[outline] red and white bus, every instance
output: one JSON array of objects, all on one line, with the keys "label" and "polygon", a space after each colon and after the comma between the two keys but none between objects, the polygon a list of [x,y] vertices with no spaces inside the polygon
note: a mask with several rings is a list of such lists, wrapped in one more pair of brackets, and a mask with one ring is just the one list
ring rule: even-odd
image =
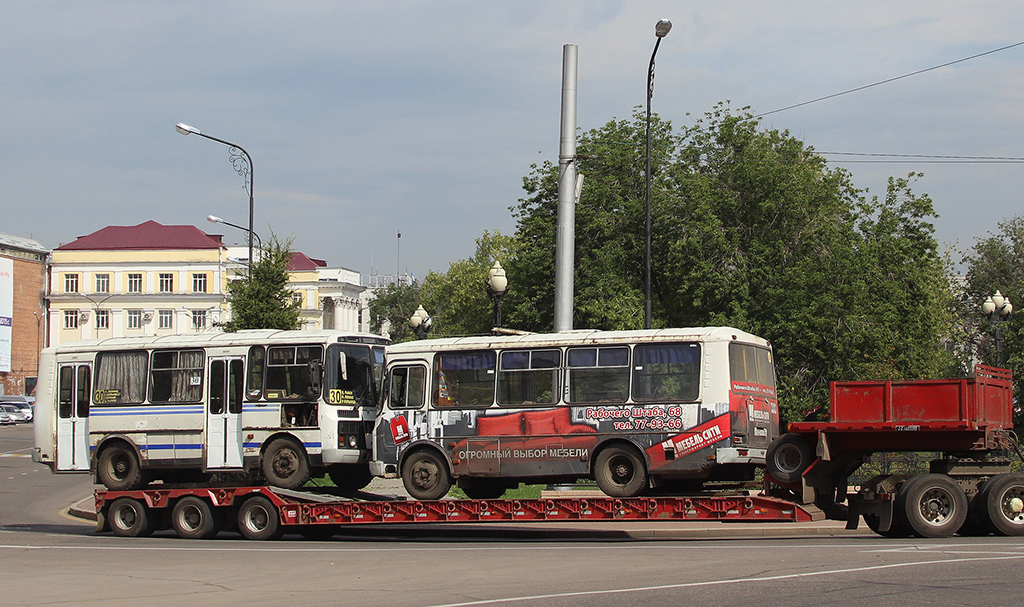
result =
[{"label": "red and white bus", "polygon": [[388,346],[385,398],[375,429],[371,471],[378,476],[401,476],[408,492],[417,499],[440,499],[456,483],[473,499],[495,498],[520,482],[553,483],[592,477],[606,494],[618,497],[638,496],[653,487],[676,484],[692,489],[708,480],[752,480],[756,467],[765,463],[765,451],[778,432],[778,412],[772,351],[766,340],[730,327],[605,332],[588,330],[546,334],[435,339]]}]

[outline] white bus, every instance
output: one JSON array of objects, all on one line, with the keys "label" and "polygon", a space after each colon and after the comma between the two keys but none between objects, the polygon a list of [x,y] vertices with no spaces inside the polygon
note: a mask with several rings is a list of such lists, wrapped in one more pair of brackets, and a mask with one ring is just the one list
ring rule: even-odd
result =
[{"label": "white bus", "polygon": [[135,489],[152,481],[193,482],[209,479],[214,474],[263,480],[278,487],[295,488],[326,472],[340,488],[359,489],[369,483],[370,436],[378,406],[386,340],[379,336],[338,331],[295,331],[249,330],[236,332],[93,340],[65,343],[41,352],[36,408],[34,460],[50,467],[53,472],[93,472],[94,479],[113,490]]},{"label": "white bus", "polygon": [[765,450],[778,433],[778,410],[771,346],[766,340],[731,327],[607,332],[582,331],[514,336],[432,339],[388,346],[384,402],[374,435],[372,471],[377,476],[401,476],[408,492],[418,499],[440,499],[455,482],[473,499],[495,498],[520,482],[551,483],[592,477],[606,494],[618,497],[637,496],[652,487],[669,486],[694,490],[710,480],[749,480],[765,461]]}]

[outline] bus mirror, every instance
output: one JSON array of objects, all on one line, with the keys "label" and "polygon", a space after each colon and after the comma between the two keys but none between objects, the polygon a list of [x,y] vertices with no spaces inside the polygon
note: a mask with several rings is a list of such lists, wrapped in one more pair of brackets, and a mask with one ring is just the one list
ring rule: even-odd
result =
[{"label": "bus mirror", "polygon": [[314,396],[319,394],[321,390],[322,366],[322,362],[319,360],[311,360],[309,363],[309,371],[310,379],[308,391],[308,396]]}]

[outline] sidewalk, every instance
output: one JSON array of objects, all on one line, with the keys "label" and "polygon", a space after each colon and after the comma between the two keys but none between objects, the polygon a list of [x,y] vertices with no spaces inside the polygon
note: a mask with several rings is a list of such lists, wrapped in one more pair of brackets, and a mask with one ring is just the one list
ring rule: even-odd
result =
[{"label": "sidewalk", "polygon": [[[436,538],[471,538],[542,539],[568,538],[600,540],[657,539],[694,539],[821,536],[830,537],[846,537],[874,535],[863,523],[857,530],[846,530],[844,521],[778,522],[660,521],[579,521],[468,523],[395,524],[381,523],[347,526],[344,535],[394,535]],[[365,489],[369,493],[407,496],[400,480],[377,478]],[[87,520],[96,521],[94,497],[89,496],[70,506],[68,512],[73,516]],[[543,492],[542,497],[564,497],[566,492]],[[580,492],[573,492],[573,497],[591,497]]]}]

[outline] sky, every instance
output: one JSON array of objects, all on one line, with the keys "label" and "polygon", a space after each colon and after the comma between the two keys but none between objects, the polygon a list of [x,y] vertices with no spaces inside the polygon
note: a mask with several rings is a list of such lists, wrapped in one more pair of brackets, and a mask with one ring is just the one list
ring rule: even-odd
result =
[{"label": "sky", "polygon": [[[210,214],[247,226],[249,197],[229,161],[227,145],[174,131],[179,121],[241,146],[253,157],[254,229],[265,241],[271,231],[311,257],[370,275],[409,272],[418,278],[472,255],[483,231],[515,232],[510,208],[523,196],[522,181],[534,163],[558,160],[563,45],[578,46],[577,123],[583,132],[626,117],[646,102],[646,75],[658,19],[669,18],[674,27],[658,48],[653,110],[680,130],[722,101],[760,114],[1024,41],[1024,3],[1017,1],[684,1],[456,0],[350,2],[5,0],[0,21],[0,110],[0,232],[33,238],[51,249],[109,225],[135,225],[151,219],[167,225],[194,225],[231,243],[244,243],[245,231],[206,222]],[[1024,157],[1024,45],[897,81],[764,117],[764,127],[784,129],[821,152]],[[855,185],[884,196],[887,177],[922,171],[912,190],[931,196],[939,218],[934,222],[940,242],[964,250],[997,228],[1000,221],[1020,214],[1024,166],[1011,163],[912,164],[835,164],[851,171]]]}]

